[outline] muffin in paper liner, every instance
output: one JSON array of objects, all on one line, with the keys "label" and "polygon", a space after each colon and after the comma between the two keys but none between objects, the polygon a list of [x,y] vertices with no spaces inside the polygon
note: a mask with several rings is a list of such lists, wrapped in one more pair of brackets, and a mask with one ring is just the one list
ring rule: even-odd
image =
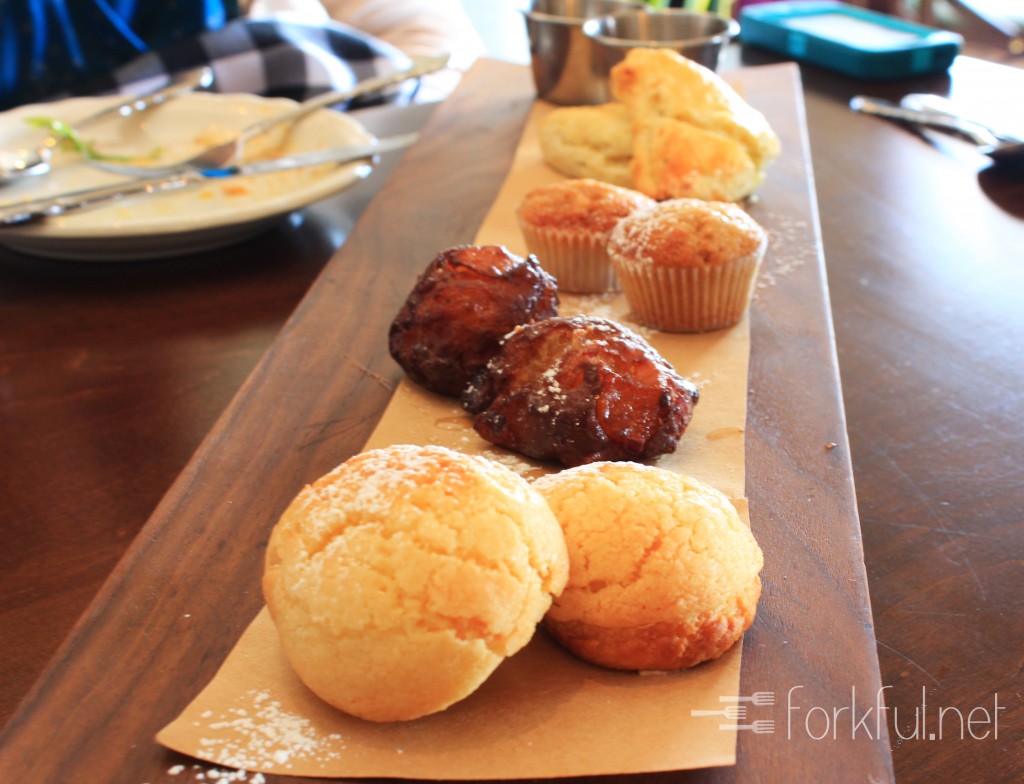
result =
[{"label": "muffin in paper liner", "polygon": [[606,249],[608,237],[620,220],[638,211],[650,208],[656,202],[637,191],[590,179],[584,178],[557,182],[535,188],[524,197],[517,210],[517,218],[528,250],[537,257],[542,267],[556,278],[560,290],[584,294],[593,294],[620,290]]},{"label": "muffin in paper liner", "polygon": [[767,235],[763,228],[739,206],[724,202],[711,202],[695,199],[677,199],[659,203],[655,208],[638,213],[620,222],[608,242],[608,252],[634,319],[647,326],[670,332],[702,332],[730,327],[739,322],[750,303],[757,274],[767,247]]},{"label": "muffin in paper liner", "polygon": [[572,230],[562,230],[549,227],[534,227],[523,224],[521,228],[524,238],[531,253],[538,257],[542,267],[556,279],[560,290],[585,294],[619,291],[620,286],[606,248],[607,237],[603,235],[588,235]]},{"label": "muffin in paper liner", "polygon": [[698,268],[659,267],[611,253],[611,258],[634,319],[646,326],[670,332],[702,332],[730,327],[739,322],[749,304],[764,249],[757,253],[721,266]]}]

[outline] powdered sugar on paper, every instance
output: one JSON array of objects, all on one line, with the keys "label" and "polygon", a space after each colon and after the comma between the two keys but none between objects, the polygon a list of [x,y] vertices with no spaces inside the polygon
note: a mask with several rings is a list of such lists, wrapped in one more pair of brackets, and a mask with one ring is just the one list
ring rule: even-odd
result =
[{"label": "powdered sugar on paper", "polygon": [[344,739],[336,733],[322,735],[308,718],[287,711],[265,691],[253,690],[247,693],[249,707],[231,707],[218,714],[208,710],[202,714],[207,729],[215,732],[209,737],[200,737],[199,744],[207,758],[216,763],[239,769],[264,769],[271,765],[278,769],[288,770],[295,761],[318,761],[324,768],[339,756],[339,748],[344,748]]}]

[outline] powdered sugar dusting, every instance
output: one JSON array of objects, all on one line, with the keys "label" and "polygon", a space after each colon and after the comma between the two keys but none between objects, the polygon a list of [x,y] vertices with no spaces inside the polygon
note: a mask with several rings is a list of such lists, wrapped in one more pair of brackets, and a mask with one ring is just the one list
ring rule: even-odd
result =
[{"label": "powdered sugar dusting", "polygon": [[562,364],[560,357],[555,366],[547,368],[540,376],[542,384],[546,386],[546,393],[557,403],[566,403],[567,396],[561,387],[558,377]]},{"label": "powdered sugar dusting", "polygon": [[808,262],[816,260],[816,247],[810,225],[805,221],[792,219],[775,213],[767,213],[759,217],[768,225],[769,249],[757,281],[756,289],[764,289],[776,285],[780,279],[793,273]]},{"label": "powdered sugar dusting", "polygon": [[608,293],[585,295],[562,295],[563,302],[562,313],[566,315],[575,314],[584,315],[616,322],[647,340],[657,331],[628,319],[628,307],[622,294],[613,291]]},{"label": "powdered sugar dusting", "polygon": [[197,781],[222,782],[247,782],[251,784],[265,784],[266,780],[263,774],[258,772],[252,773],[243,769],[236,769],[228,770],[216,768],[209,768],[195,763],[189,770],[183,765],[175,765],[168,769],[168,774],[175,776],[187,773],[188,777]]},{"label": "powdered sugar dusting", "polygon": [[712,383],[712,377],[718,376],[716,372],[712,372],[710,376],[706,376],[699,371],[692,371],[685,376],[692,383],[702,392]]},{"label": "powdered sugar dusting", "polygon": [[[408,445],[396,445],[384,449],[365,452],[349,461],[346,480],[342,488],[335,491],[347,495],[341,505],[346,509],[372,516],[381,516],[389,514],[395,498],[401,498],[412,486],[428,484],[435,480],[439,459],[436,450],[428,453],[419,447]],[[435,446],[434,450],[444,449]]]},{"label": "powdered sugar dusting", "polygon": [[[325,769],[329,762],[340,757],[339,749],[345,749],[344,738],[337,733],[321,734],[309,719],[286,710],[267,691],[251,690],[245,694],[247,706],[227,708],[218,714],[207,711],[202,715],[210,720],[203,726],[199,721],[195,724],[213,732],[210,736],[200,738],[199,745],[211,761],[244,771],[255,769],[289,770],[296,761],[313,761]],[[216,779],[222,781],[245,781],[245,778],[227,778],[206,770],[206,780]]]}]

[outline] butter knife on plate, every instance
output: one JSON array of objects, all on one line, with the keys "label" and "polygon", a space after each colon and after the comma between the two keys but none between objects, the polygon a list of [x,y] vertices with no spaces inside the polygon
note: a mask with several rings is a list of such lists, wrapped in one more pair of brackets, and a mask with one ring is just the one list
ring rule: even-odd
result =
[{"label": "butter knife on plate", "polygon": [[250,176],[310,167],[326,164],[341,164],[373,157],[382,153],[402,149],[415,142],[417,134],[411,133],[388,137],[368,143],[299,154],[267,160],[208,169],[190,169],[148,178],[138,178],[101,186],[19,201],[0,204],[0,227],[21,225],[33,221],[61,215],[82,209],[95,207],[129,197],[142,197],[176,191],[202,183],[244,176]]}]

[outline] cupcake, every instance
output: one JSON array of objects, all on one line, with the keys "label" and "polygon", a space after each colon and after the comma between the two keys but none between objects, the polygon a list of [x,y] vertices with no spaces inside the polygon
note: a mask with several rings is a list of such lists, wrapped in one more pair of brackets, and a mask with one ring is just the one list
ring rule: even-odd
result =
[{"label": "cupcake", "polygon": [[615,669],[671,671],[690,667],[717,658],[734,645],[754,620],[761,589],[762,550],[725,495],[694,478],[652,466],[626,462],[602,462],[569,469],[536,480],[533,486],[547,501],[564,532],[569,554],[569,582],[546,614],[544,624],[551,635],[576,656],[591,663]]},{"label": "cupcake", "polygon": [[750,301],[756,276],[767,247],[767,235],[764,229],[736,204],[686,198],[666,201],[622,220],[613,231],[608,244],[608,252],[635,320],[653,328],[674,332],[700,332],[729,327],[739,322]]},{"label": "cupcake", "polygon": [[563,181],[538,187],[527,193],[517,209],[517,218],[529,251],[537,256],[542,266],[556,278],[560,290],[579,293],[599,293],[618,290],[619,286],[606,251],[608,237],[618,222],[639,210],[653,207],[656,202],[639,192],[600,181],[587,178]]}]

